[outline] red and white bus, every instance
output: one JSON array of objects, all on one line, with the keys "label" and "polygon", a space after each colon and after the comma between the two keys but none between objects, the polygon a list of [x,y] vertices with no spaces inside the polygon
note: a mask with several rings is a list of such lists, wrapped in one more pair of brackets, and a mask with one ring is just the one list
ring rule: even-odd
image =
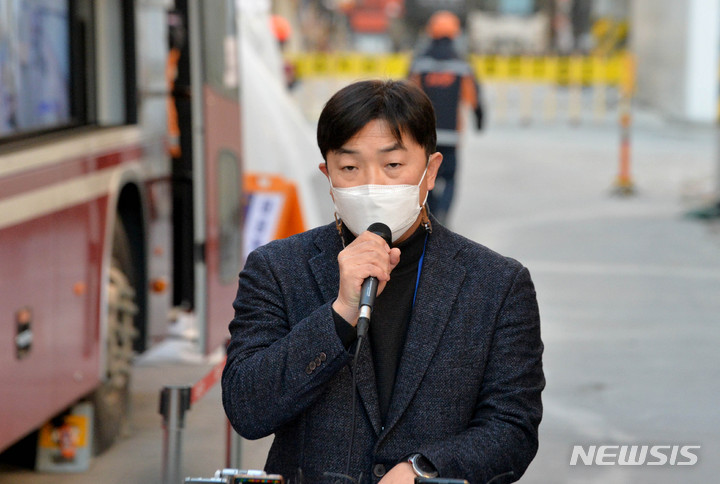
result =
[{"label": "red and white bus", "polygon": [[[147,349],[166,330],[167,314],[173,306],[193,310],[200,324],[200,347],[207,353],[224,343],[241,260],[242,180],[239,70],[235,0],[194,1],[190,0],[0,0],[0,320],[0,451],[5,450],[83,398],[95,402],[95,448],[104,449],[115,439],[127,407],[132,356]],[[176,141],[168,134],[168,106],[177,110],[179,140],[170,157],[168,146]],[[167,70],[178,73],[172,90],[168,88]],[[169,55],[169,38],[177,49]]]}]

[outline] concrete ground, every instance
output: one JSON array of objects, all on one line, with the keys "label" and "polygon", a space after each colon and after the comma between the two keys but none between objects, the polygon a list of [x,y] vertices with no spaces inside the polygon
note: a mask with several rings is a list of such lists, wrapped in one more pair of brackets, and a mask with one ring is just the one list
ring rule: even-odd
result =
[{"label": "concrete ground", "polygon": [[[541,428],[539,453],[521,483],[714,483],[719,466],[715,458],[720,450],[720,353],[716,350],[720,337],[720,225],[685,218],[685,213],[701,200],[716,178],[714,129],[664,125],[645,117],[634,130],[632,157],[636,196],[616,197],[609,193],[617,172],[619,135],[616,126],[544,127],[492,129],[466,143],[453,227],[460,232],[526,264],[534,278],[541,312],[547,385],[544,395],[545,414]],[[569,466],[573,445],[701,445],[697,466]]]},{"label": "concrete ground", "polygon": [[[544,393],[545,414],[540,430],[540,451],[521,482],[532,484],[583,483],[716,483],[720,448],[720,275],[720,225],[691,219],[684,216],[714,185],[717,167],[714,129],[667,124],[646,117],[637,122],[633,132],[632,171],[638,193],[622,198],[609,193],[617,173],[619,133],[614,123],[586,124],[571,128],[559,123],[520,127],[510,123],[467,136],[463,147],[457,197],[450,224],[455,230],[527,265],[535,281],[542,318],[547,387]],[[157,364],[137,367],[134,385],[134,412],[128,435],[105,454],[93,460],[89,472],[73,475],[42,475],[5,467],[0,470],[0,484],[160,483],[162,434],[157,395],[164,384],[192,384],[210,369],[211,364],[177,365]],[[185,431],[183,476],[209,476],[225,462],[225,425],[217,386],[188,412]],[[624,445],[700,445],[696,466],[569,466],[573,445]],[[243,444],[243,466],[261,468],[269,440]]]}]

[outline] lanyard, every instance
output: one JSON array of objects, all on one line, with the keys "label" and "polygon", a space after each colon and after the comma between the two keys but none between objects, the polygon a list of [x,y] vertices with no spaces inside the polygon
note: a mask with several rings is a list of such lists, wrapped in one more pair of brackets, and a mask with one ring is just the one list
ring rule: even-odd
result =
[{"label": "lanyard", "polygon": [[412,306],[414,307],[418,289],[420,278],[422,268],[423,264],[426,247],[428,237],[427,232],[424,243],[423,251],[419,260],[417,273],[415,289],[413,297],[413,302]]}]

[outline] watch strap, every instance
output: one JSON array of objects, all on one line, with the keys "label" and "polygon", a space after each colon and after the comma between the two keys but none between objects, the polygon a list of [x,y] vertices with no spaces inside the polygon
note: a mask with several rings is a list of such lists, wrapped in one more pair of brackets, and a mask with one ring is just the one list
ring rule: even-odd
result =
[{"label": "watch strap", "polygon": [[438,476],[438,472],[430,462],[422,454],[416,453],[409,456],[407,461],[411,464],[413,470],[418,477],[433,478]]}]

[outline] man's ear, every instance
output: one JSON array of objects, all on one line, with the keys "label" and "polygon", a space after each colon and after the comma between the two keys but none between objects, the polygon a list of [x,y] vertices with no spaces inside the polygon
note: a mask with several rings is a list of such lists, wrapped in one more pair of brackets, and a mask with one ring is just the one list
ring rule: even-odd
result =
[{"label": "man's ear", "polygon": [[429,158],[426,177],[427,179],[427,189],[431,191],[434,187],[438,171],[443,159],[443,155],[439,152],[434,152]]},{"label": "man's ear", "polygon": [[[325,175],[331,184],[328,169],[326,161],[325,163],[320,163],[318,166],[319,170]],[[332,189],[329,189],[329,193],[334,202],[334,197],[332,191]]]}]

